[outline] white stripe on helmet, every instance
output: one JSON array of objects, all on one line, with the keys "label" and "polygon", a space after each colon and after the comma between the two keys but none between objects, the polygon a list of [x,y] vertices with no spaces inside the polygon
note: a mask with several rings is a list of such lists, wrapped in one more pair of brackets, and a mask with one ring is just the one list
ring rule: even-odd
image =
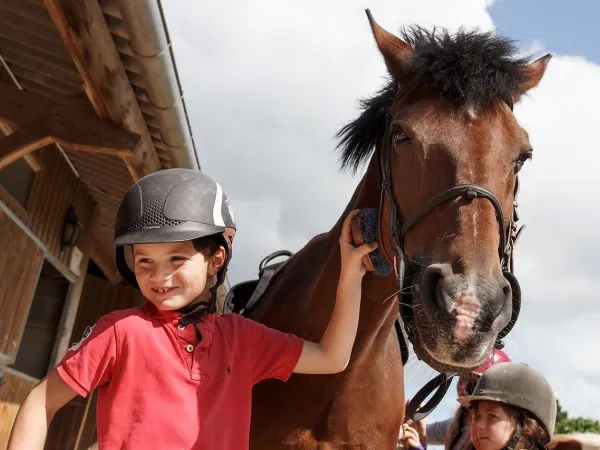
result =
[{"label": "white stripe on helmet", "polygon": [[222,214],[223,191],[219,183],[215,182],[216,186],[216,192],[215,201],[213,207],[213,220],[215,225],[225,227],[225,223]]}]

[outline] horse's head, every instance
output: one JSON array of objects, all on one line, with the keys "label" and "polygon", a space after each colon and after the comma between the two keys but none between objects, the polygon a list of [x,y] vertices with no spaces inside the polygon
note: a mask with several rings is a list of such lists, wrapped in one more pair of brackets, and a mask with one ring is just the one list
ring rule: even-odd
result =
[{"label": "horse's head", "polygon": [[[380,223],[380,245],[391,260],[396,246],[403,249],[411,279],[409,309],[409,322],[415,352],[430,365],[440,371],[466,371],[482,364],[500,333],[510,322],[513,309],[513,288],[503,273],[503,241],[510,232],[517,173],[533,152],[527,133],[517,122],[511,107],[524,94],[539,83],[545,71],[549,55],[532,62],[527,58],[517,57],[517,50],[509,40],[490,33],[460,31],[453,35],[440,30],[430,33],[418,27],[402,33],[402,40],[377,25],[369,15],[374,36],[393,81],[377,95],[363,103],[364,113],[341,131],[344,164],[356,167],[371,154],[375,147],[380,182],[389,178],[389,201],[384,198]],[[396,239],[389,239],[388,226],[396,225]],[[397,223],[389,213],[396,205],[399,217]]]}]

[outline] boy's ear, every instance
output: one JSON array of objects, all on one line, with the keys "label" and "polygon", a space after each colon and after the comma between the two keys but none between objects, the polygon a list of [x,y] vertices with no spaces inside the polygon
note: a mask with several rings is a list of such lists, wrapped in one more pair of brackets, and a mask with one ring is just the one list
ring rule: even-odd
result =
[{"label": "boy's ear", "polygon": [[208,275],[213,276],[217,274],[224,264],[226,259],[226,254],[225,249],[221,246],[209,259]]}]

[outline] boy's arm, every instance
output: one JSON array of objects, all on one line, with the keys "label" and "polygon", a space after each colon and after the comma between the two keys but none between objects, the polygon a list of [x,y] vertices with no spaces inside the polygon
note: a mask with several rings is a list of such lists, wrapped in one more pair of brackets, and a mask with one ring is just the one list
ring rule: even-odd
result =
[{"label": "boy's arm", "polygon": [[7,450],[29,449],[34,450],[44,448],[49,424],[58,410],[78,394],[64,382],[54,368],[29,394],[18,412],[10,437]]},{"label": "boy's arm", "polygon": [[315,374],[334,373],[343,371],[348,364],[357,331],[361,296],[362,280],[366,270],[362,262],[362,258],[377,247],[377,242],[364,244],[359,247],[354,247],[351,231],[351,219],[360,211],[356,210],[348,215],[344,222],[340,238],[341,268],[335,304],[332,317],[319,344],[305,341],[301,355],[295,367],[294,372]]}]

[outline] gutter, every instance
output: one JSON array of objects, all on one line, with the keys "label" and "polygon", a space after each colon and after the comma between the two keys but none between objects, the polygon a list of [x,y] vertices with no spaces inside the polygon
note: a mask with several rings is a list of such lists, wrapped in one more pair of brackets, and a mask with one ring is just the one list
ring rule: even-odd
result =
[{"label": "gutter", "polygon": [[156,112],[156,118],[160,127],[162,138],[169,150],[173,167],[187,168],[201,170],[199,159],[195,148],[188,116],[167,28],[161,5],[159,0],[118,0],[120,9],[124,23],[128,31],[131,47],[139,62],[147,83],[148,97]]}]

